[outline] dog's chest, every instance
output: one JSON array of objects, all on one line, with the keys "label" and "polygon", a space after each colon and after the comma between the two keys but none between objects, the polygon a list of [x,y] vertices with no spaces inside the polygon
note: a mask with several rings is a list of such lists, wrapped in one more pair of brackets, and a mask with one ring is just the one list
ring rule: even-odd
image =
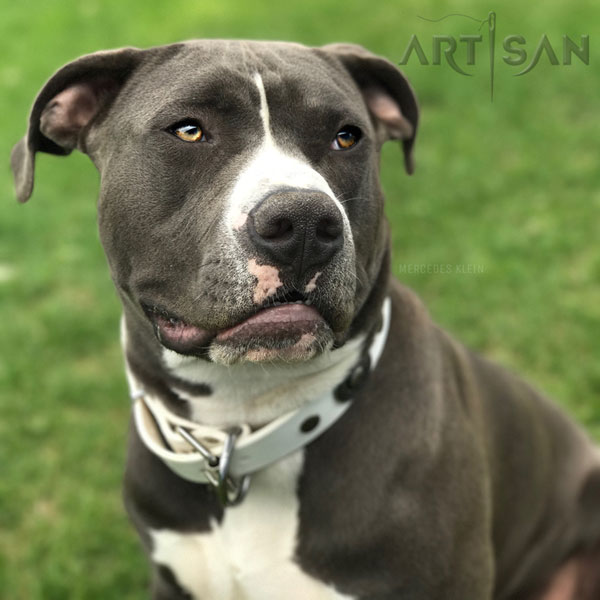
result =
[{"label": "dog's chest", "polygon": [[293,559],[299,525],[298,516],[299,505],[296,490],[298,478],[301,471],[303,452],[297,453],[254,475],[248,496],[240,506],[227,509],[221,523],[213,522],[211,531],[203,533],[183,533],[164,529],[150,531],[153,542],[152,560],[157,563],[169,567],[180,585],[196,599],[207,600],[280,600],[283,589],[287,600],[341,600],[348,597],[340,594],[332,587],[306,574]]}]

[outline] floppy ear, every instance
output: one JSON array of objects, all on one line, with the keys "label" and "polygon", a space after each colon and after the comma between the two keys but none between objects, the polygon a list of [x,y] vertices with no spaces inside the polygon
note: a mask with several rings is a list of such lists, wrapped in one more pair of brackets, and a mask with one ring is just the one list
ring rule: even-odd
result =
[{"label": "floppy ear", "polygon": [[142,60],[143,51],[133,48],[124,48],[119,50],[99,52],[84,56],[64,66],[51,77],[37,96],[31,111],[27,133],[14,147],[11,154],[11,167],[13,172],[17,197],[20,202],[26,202],[31,195],[33,187],[35,155],[38,151],[60,155],[68,155],[74,148],[85,149],[85,136],[90,126],[108,107],[117,96],[122,86]]},{"label": "floppy ear", "polygon": [[368,109],[373,119],[382,142],[391,139],[402,140],[406,170],[410,175],[414,171],[413,148],[417,129],[419,112],[416,97],[409,83],[399,69],[386,59],[373,54],[360,46],[351,44],[332,44],[322,47],[325,52],[336,57],[350,74],[360,89]]}]

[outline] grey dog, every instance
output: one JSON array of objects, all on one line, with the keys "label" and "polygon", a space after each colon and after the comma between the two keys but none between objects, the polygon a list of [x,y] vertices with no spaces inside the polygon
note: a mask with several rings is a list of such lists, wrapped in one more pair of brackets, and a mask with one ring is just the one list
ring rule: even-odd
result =
[{"label": "grey dog", "polygon": [[143,50],[129,48],[86,55],[64,66],[45,84],[32,107],[27,134],[13,149],[12,162],[18,198],[25,202],[32,193],[35,152],[68,155],[74,148],[88,154],[100,172],[99,231],[123,310],[122,341],[134,404],[125,480],[125,504],[152,562],[154,600],[298,599],[429,600],[594,600],[600,599],[600,453],[578,426],[524,382],[464,348],[433,323],[418,298],[389,276],[389,236],[379,179],[379,152],[385,140],[401,140],[406,170],[411,173],[419,110],[411,87],[395,65],[357,46],[338,44],[315,49],[283,42],[194,41]]}]

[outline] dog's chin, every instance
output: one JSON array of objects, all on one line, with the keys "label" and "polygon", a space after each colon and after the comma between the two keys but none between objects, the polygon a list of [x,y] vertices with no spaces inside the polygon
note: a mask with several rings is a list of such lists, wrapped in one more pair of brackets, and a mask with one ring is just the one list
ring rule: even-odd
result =
[{"label": "dog's chin", "polygon": [[154,325],[156,336],[163,346],[180,354],[201,356],[217,363],[228,365],[239,363],[289,363],[306,361],[331,348],[334,343],[334,334],[330,326],[317,309],[313,306],[300,303],[285,303],[263,309],[232,326],[216,331],[212,331],[188,324],[179,319],[158,313],[149,315]]},{"label": "dog's chin", "polygon": [[274,340],[267,337],[263,338],[257,337],[247,343],[222,343],[216,340],[212,342],[209,351],[209,359],[217,364],[232,365],[238,363],[295,363],[307,361],[331,347],[333,343],[333,335],[320,335],[313,333],[306,333],[295,339],[290,338],[286,339]]},{"label": "dog's chin", "polygon": [[301,304],[282,304],[284,305],[264,309],[239,324],[219,332],[212,341],[209,352],[210,359],[221,364],[231,364],[243,362],[263,363],[268,362],[300,362],[308,360],[332,346],[333,342],[333,332],[325,320],[314,307]]}]

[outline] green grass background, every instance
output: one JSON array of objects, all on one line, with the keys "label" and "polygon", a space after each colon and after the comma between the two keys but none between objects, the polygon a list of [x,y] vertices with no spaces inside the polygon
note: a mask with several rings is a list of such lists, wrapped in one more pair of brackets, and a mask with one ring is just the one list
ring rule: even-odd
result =
[{"label": "green grass background", "polygon": [[[16,204],[7,163],[11,146],[24,134],[28,109],[37,91],[56,68],[84,53],[124,45],[148,46],[197,37],[234,37],[293,40],[315,45],[338,41],[358,42],[398,63],[412,32],[418,35],[430,59],[432,34],[477,33],[477,23],[456,17],[436,24],[418,20],[418,15],[436,19],[450,12],[462,12],[481,19],[496,9],[498,40],[511,33],[525,35],[530,56],[542,34],[547,34],[560,57],[563,34],[590,34],[590,65],[550,66],[545,56],[531,73],[520,78],[498,58],[495,103],[489,101],[486,48],[481,48],[474,78],[460,76],[446,66],[421,66],[414,57],[404,69],[418,93],[423,113],[416,151],[417,171],[411,179],[404,175],[399,147],[390,144],[383,153],[382,166],[388,213],[393,225],[394,270],[424,298],[435,319],[471,346],[520,372],[554,397],[600,439],[600,255],[598,251],[600,197],[599,140],[600,76],[597,45],[600,8],[596,0],[531,3],[507,0],[494,6],[468,0],[346,1],[314,0],[281,3],[237,0],[163,2],[107,0],[3,0],[0,22],[0,153],[4,166],[0,171],[0,594],[1,600],[140,599],[148,597],[145,561],[121,508],[120,487],[129,407],[118,340],[119,309],[96,233],[95,201],[99,177],[85,156],[39,156],[35,192],[29,205]],[[401,274],[404,265],[477,265],[478,274]]]}]

